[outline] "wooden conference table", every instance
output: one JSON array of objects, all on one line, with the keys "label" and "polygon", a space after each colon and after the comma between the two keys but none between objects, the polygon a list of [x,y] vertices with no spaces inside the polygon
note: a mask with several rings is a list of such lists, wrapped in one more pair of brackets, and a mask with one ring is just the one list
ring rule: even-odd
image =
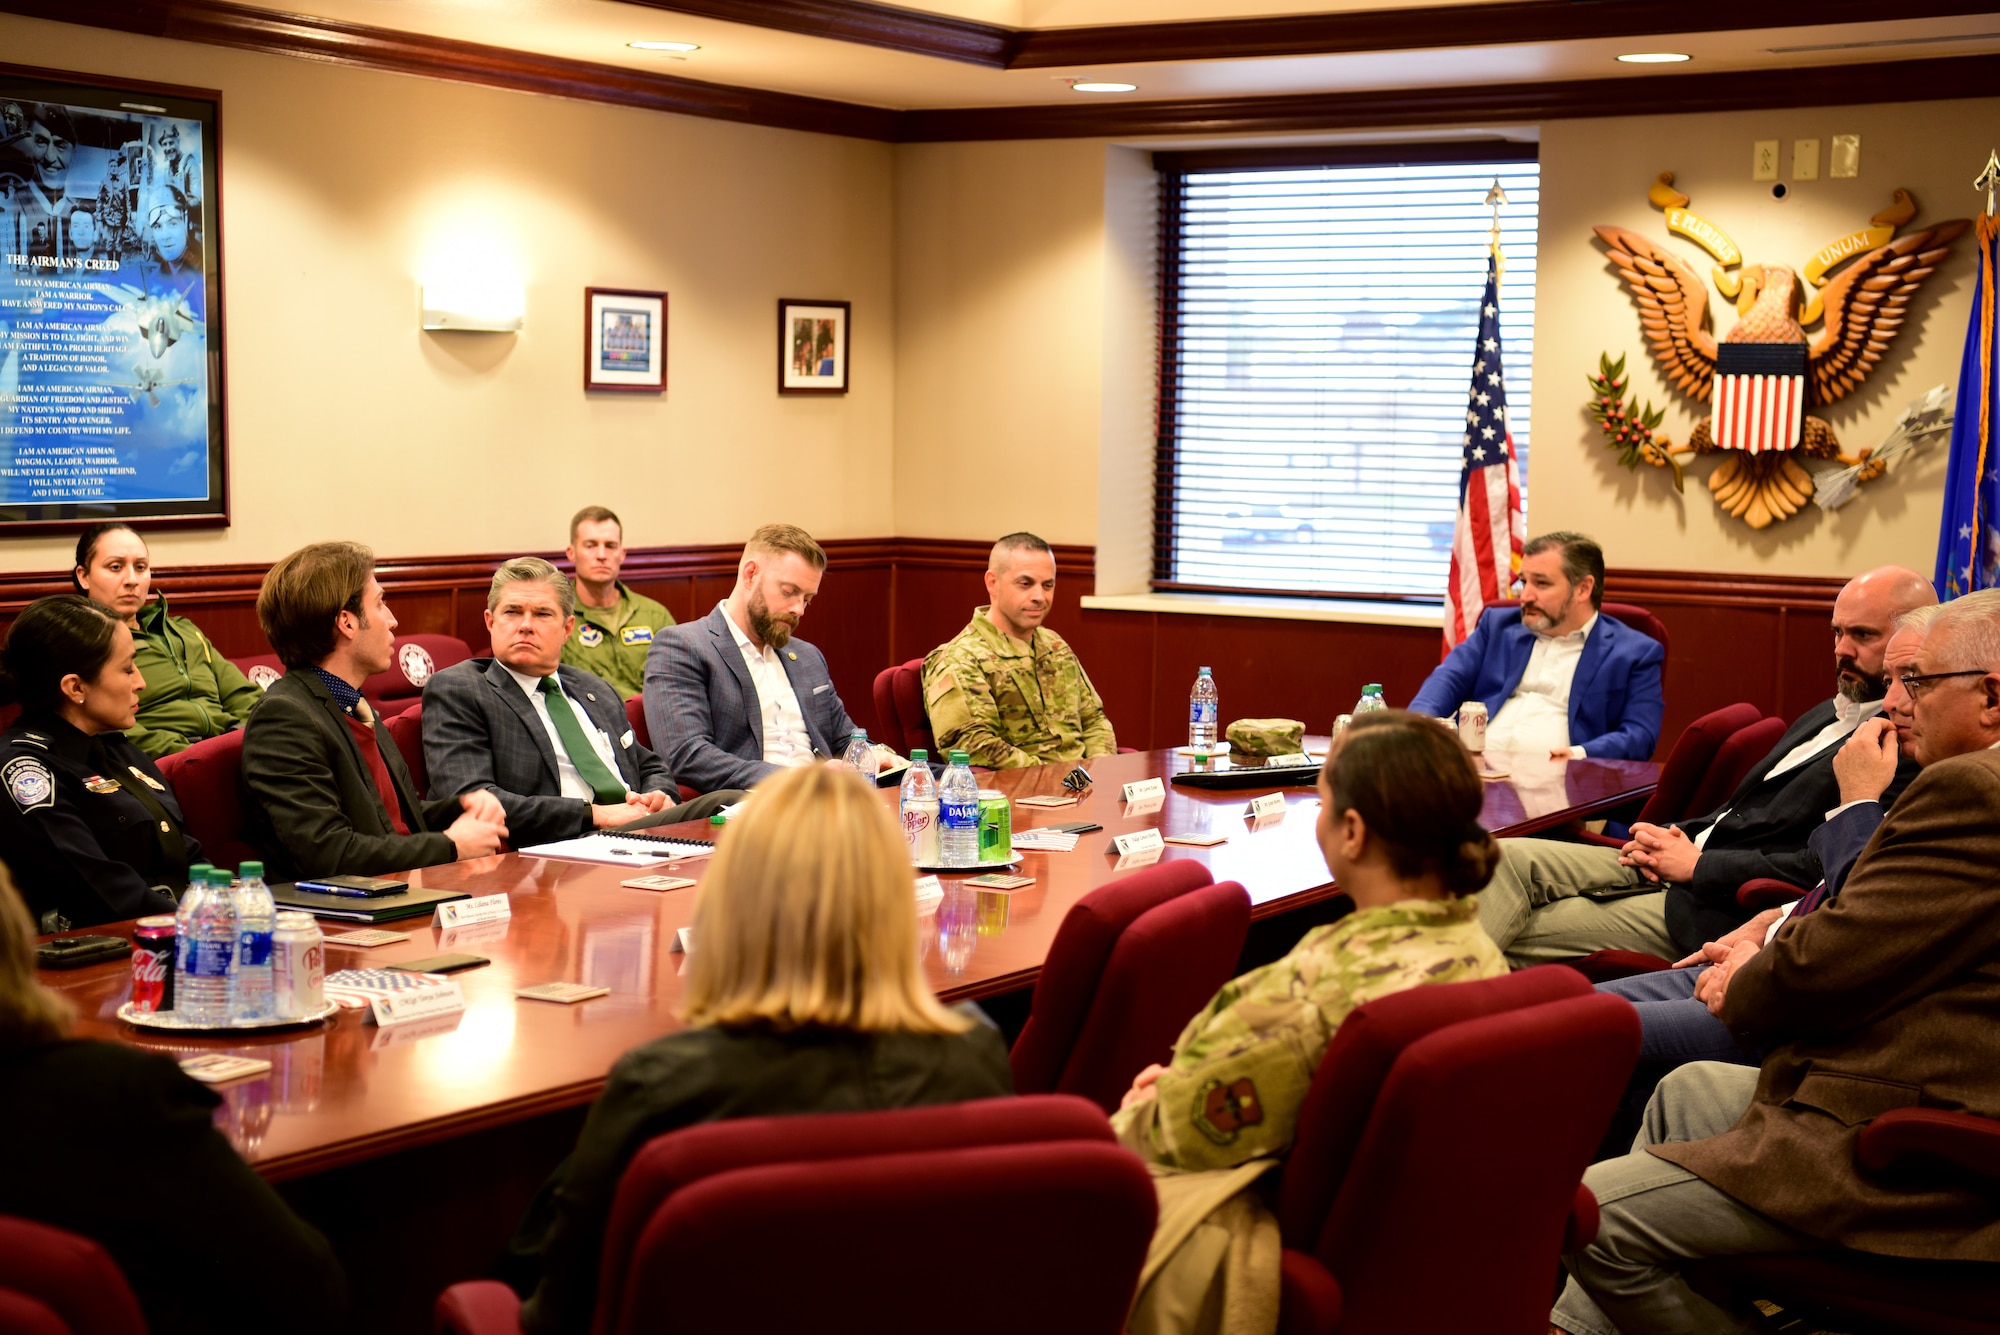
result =
[{"label": "wooden conference table", "polygon": [[[385,924],[405,940],[367,950],[329,945],[327,970],[382,965],[455,950],[488,956],[493,965],[455,974],[469,1003],[461,1015],[384,1030],[364,1022],[363,1012],[342,1012],[325,1026],[246,1039],[182,1038],[137,1031],[114,1017],[129,991],[129,966],[123,963],[39,976],[78,1007],[78,1036],[109,1038],[180,1055],[229,1050],[273,1061],[270,1076],[225,1086],[226,1130],[246,1159],[275,1181],[591,1101],[618,1055],[675,1028],[684,956],[673,949],[676,931],[692,918],[696,890],[655,893],[622,887],[626,868],[504,854],[410,873],[412,885],[510,896],[511,920],[446,931],[425,918]],[[1121,875],[1111,838],[1149,825],[1166,833],[1227,832],[1229,841],[1209,848],[1169,845],[1160,859],[1205,862],[1216,880],[1240,880],[1252,895],[1254,917],[1273,916],[1336,895],[1313,836],[1318,800],[1312,788],[1286,789],[1287,814],[1253,823],[1244,813],[1253,791],[1207,792],[1169,786],[1164,801],[1131,805],[1119,800],[1124,782],[1188,770],[1196,762],[1165,749],[1092,761],[1095,784],[1073,807],[1014,807],[1016,829],[1090,819],[1104,826],[1064,853],[1023,853],[1020,872],[1036,882],[1012,893],[969,890],[948,874],[944,901],[925,913],[921,935],[928,978],[946,1001],[991,996],[1032,985],[1065,912],[1085,893]],[[1540,761],[1493,754],[1485,762],[1514,776],[1489,783],[1482,821],[1500,834],[1527,834],[1644,798],[1656,780],[1657,766],[1644,762]],[[1066,765],[988,775],[981,781],[1016,798],[1060,792]],[[519,1000],[515,989],[556,979],[609,987],[611,995],[574,1005]],[[646,869],[700,879],[705,859]],[[658,832],[705,839],[711,828],[689,825]],[[95,930],[129,936],[130,923]]]}]

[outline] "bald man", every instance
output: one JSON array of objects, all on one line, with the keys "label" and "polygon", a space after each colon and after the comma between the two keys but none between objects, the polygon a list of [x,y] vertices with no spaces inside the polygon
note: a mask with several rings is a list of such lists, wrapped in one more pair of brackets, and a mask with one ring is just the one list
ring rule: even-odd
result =
[{"label": "bald man", "polygon": [[[1833,757],[1859,725],[1882,711],[1887,688],[1884,653],[1897,617],[1937,601],[1929,581],[1907,569],[1884,566],[1849,581],[1836,600],[1832,620],[1837,692],[1802,715],[1718,811],[1665,827],[1639,822],[1622,850],[1534,839],[1503,839],[1501,864],[1480,897],[1480,921],[1515,966],[1574,959],[1606,948],[1638,951],[1672,960],[1683,958],[1741,926],[1752,915],[1736,905],[1736,889],[1747,880],[1770,877],[1811,889],[1824,873],[1807,840],[1841,801]],[[1890,804],[1915,775],[1915,761],[1904,759],[1881,802]]]},{"label": "bald man", "polygon": [[1060,635],[1042,625],[1053,604],[1056,570],[1051,546],[1031,533],[1014,533],[995,543],[984,578],[990,604],[976,608],[970,623],[957,637],[929,653],[921,672],[926,712],[940,750],[964,750],[975,764],[997,769],[1076,761],[1116,753],[1115,736],[1100,699],[1075,654]]}]

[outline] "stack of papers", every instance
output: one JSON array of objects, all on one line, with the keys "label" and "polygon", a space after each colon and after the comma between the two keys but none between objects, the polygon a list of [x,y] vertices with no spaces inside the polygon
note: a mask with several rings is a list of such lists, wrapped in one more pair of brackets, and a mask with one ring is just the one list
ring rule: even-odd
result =
[{"label": "stack of papers", "polygon": [[1071,851],[1075,846],[1079,837],[1076,833],[1049,829],[1014,830],[1011,835],[1011,845],[1016,850],[1047,852],[1060,852]]}]

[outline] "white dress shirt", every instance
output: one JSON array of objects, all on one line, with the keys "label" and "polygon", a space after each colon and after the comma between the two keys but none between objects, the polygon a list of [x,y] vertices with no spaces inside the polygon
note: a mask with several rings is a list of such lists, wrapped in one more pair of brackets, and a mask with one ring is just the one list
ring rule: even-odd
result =
[{"label": "white dress shirt", "polygon": [[[1880,712],[1886,704],[1882,699],[1860,704],[1843,695],[1835,695],[1834,702],[1836,718],[1818,732],[1795,747],[1775,764],[1766,777],[1774,777],[1799,766],[1834,742],[1853,733],[1862,722]],[[1726,808],[1715,820],[1694,839],[1696,849],[1703,849],[1712,834],[1728,816],[1730,809]]]},{"label": "white dress shirt", "polygon": [[[541,690],[542,678],[525,675],[502,663],[501,667],[513,678],[526,695],[549,740],[556,758],[562,796],[596,802],[593,788],[581,778],[548,711],[547,701]],[[594,724],[590,716],[566,691],[562,691],[585,734],[612,775],[623,782],[612,739]],[[557,689],[561,690],[560,676],[556,675]]]},{"label": "white dress shirt", "polygon": [[814,760],[813,747],[798,700],[777,649],[754,644],[730,614],[726,600],[717,605],[743,657],[758,696],[764,745],[763,761],[786,767],[808,764]]},{"label": "white dress shirt", "polygon": [[1535,632],[1529,660],[1516,687],[1488,725],[1487,746],[1498,751],[1546,755],[1564,749],[1580,759],[1584,753],[1581,747],[1570,745],[1568,709],[1572,682],[1585,644],[1599,617],[1595,613],[1577,630],[1557,637]]}]

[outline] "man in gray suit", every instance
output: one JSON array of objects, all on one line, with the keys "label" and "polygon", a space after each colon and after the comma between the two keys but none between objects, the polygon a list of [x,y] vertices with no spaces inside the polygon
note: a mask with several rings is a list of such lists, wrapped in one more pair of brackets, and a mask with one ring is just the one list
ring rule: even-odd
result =
[{"label": "man in gray suit", "polygon": [[704,620],[672,627],[656,635],[644,673],[644,707],[652,739],[679,780],[703,791],[750,786],[781,768],[841,757],[856,728],[832,685],[823,654],[811,645],[791,637],[821,584],[827,557],[810,535],[792,525],[765,525],[754,532],[744,550],[734,591]]},{"label": "man in gray suit", "polygon": [[425,686],[422,719],[425,753],[433,798],[449,798],[483,790],[499,798],[514,847],[525,848],[606,828],[637,828],[705,818],[742,794],[726,790],[676,805],[676,783],[660,757],[636,741],[617,690],[587,670],[560,664],[562,650],[574,628],[574,586],[556,567],[541,558],[525,557],[504,562],[493,577],[486,614],[493,657],[470,660],[433,675]]}]

